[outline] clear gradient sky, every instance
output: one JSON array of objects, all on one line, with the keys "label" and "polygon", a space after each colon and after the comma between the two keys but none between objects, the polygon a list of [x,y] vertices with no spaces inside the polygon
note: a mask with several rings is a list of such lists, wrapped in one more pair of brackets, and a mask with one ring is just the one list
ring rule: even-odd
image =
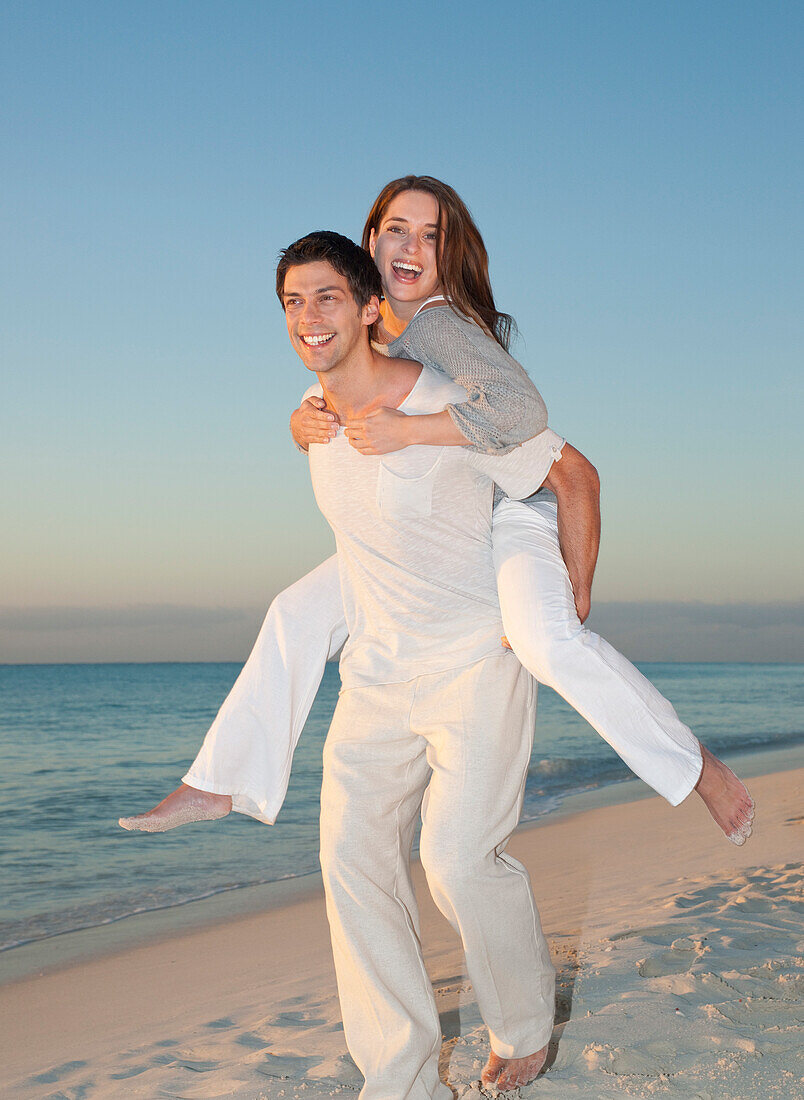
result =
[{"label": "clear gradient sky", "polygon": [[531,0],[500,5],[412,0],[402,5],[139,0],[135,3],[7,2],[0,13],[2,127],[2,507],[0,660],[242,658],[271,595],[331,552],[331,537],[312,500],[305,460],[291,446],[286,420],[310,380],[289,346],[272,286],[276,252],[305,231],[327,227],[358,237],[369,206],[386,180],[410,172],[439,175],[463,194],[485,235],[498,303],[517,318],[522,336],[515,350],[546,398],[552,424],[594,461],[603,481],[604,543],[594,596],[636,658],[802,659],[801,405],[795,402],[802,347],[802,4],[788,3]]}]

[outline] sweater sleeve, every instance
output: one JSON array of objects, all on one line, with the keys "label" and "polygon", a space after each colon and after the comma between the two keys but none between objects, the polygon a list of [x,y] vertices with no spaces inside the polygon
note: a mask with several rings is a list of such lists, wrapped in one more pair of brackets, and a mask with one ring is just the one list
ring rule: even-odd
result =
[{"label": "sweater sleeve", "polygon": [[477,325],[457,317],[447,309],[434,309],[423,312],[410,327],[403,340],[404,352],[408,357],[423,361],[445,373],[467,392],[467,400],[446,406],[452,420],[470,442],[472,450],[488,454],[504,454],[547,429],[547,412],[543,399],[522,366]]}]

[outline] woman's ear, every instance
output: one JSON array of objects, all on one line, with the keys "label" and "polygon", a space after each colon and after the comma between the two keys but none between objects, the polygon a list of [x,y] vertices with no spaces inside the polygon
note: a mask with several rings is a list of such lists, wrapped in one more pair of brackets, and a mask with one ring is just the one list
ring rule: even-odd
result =
[{"label": "woman's ear", "polygon": [[372,227],[370,231],[369,246],[369,252],[373,260],[375,254],[376,242],[376,237],[374,228]]}]

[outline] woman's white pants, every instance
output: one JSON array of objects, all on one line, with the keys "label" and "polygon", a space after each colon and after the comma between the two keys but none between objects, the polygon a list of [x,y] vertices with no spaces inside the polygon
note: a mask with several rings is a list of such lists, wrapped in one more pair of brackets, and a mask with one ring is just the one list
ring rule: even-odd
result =
[{"label": "woman's white pants", "polygon": [[432,988],[422,959],[418,913],[410,875],[410,853],[416,823],[421,813],[420,857],[434,901],[462,938],[469,976],[495,1052],[502,1057],[524,1057],[545,1047],[553,1027],[555,974],[525,869],[504,850],[519,818],[535,722],[535,682],[510,652],[468,666],[399,683],[349,689],[340,695],[325,747],[321,808],[321,862],[346,1042],[366,1081],[360,1100],[449,1100],[452,1092],[438,1080],[438,1063],[442,1034]]},{"label": "woman's white pants", "polygon": [[571,584],[558,542],[556,503],[549,498],[527,505],[503,499],[494,511],[493,550],[503,622],[509,642],[521,662],[539,682],[554,689],[593,727],[635,773],[674,806],[690,794],[701,775],[702,761],[699,741],[679,719],[672,705],[631,663],[600,636],[583,627],[576,613]]},{"label": "woman's white pants", "polygon": [[[603,639],[583,627],[576,614],[570,580],[559,548],[555,504],[549,498],[530,505],[503,499],[494,510],[492,542],[504,628],[509,641],[523,666],[538,680],[565,698],[607,741],[633,772],[674,805],[682,801],[696,785],[702,765],[699,743],[669,703],[633,665]],[[268,823],[275,821],[286,792],[293,752],[318,689],[326,661],[337,653],[347,638],[336,558],[332,557],[274,599],[251,653],[183,781],[199,789],[231,795],[234,809]]]}]

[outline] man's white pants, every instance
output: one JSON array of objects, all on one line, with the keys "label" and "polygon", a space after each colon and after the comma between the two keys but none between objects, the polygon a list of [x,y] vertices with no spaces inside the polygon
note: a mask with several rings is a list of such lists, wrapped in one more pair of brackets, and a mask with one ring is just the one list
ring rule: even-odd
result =
[{"label": "man's white pants", "polygon": [[321,859],[346,1040],[353,1058],[367,1079],[360,1100],[449,1100],[451,1093],[437,1078],[442,1035],[433,993],[423,962],[409,860],[416,821],[421,810],[420,856],[434,901],[463,939],[468,973],[495,1052],[502,1057],[522,1057],[543,1048],[551,1035],[554,1011],[554,972],[525,869],[504,850],[518,821],[531,749],[535,712],[535,683],[510,652],[469,666],[396,684],[356,688],[341,693],[325,747],[321,811]]},{"label": "man's white pants", "polygon": [[[699,777],[702,763],[698,741],[658,690],[624,657],[603,639],[582,626],[576,614],[571,585],[558,543],[556,506],[548,499],[531,506],[504,499],[493,512],[492,542],[504,630],[518,658],[534,677],[563,696],[617,752],[631,770],[675,806],[691,792]],[[293,752],[319,685],[326,661],[336,654],[347,638],[336,558],[332,557],[278,596],[272,604],[249,659],[225,701],[184,781],[195,788],[233,796],[233,809],[268,823],[274,822],[286,792]]]}]

